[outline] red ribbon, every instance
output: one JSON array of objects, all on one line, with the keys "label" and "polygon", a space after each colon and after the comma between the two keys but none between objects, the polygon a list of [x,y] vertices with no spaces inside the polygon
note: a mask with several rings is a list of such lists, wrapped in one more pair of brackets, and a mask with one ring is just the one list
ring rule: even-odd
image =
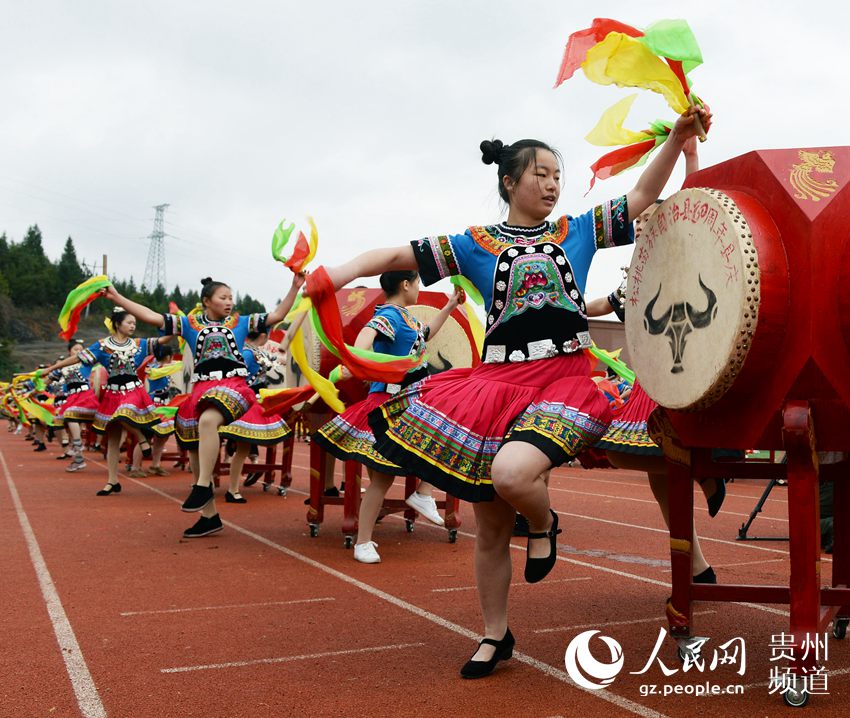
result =
[{"label": "red ribbon", "polygon": [[355,378],[365,381],[373,381],[389,383],[400,383],[409,370],[416,367],[417,363],[406,357],[391,362],[381,362],[358,357],[349,351],[345,343],[339,309],[333,284],[325,268],[321,266],[308,275],[306,283],[307,293],[312,302],[326,336],[339,353],[340,360]]},{"label": "red ribbon", "polygon": [[654,138],[616,149],[602,156],[591,167],[593,174],[590,185],[591,189],[598,178],[603,180],[615,175],[636,164],[644,155],[655,147],[656,142]]},{"label": "red ribbon", "polygon": [[555,85],[557,87],[572,76],[580,67],[586,58],[588,52],[593,46],[602,41],[611,32],[619,32],[631,37],[640,37],[644,35],[641,30],[615,20],[606,18],[595,18],[590,27],[573,33],[569,38]]}]

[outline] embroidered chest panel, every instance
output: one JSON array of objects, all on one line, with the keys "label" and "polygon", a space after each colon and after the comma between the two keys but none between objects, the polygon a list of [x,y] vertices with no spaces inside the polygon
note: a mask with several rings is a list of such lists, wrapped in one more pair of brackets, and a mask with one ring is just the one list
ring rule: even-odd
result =
[{"label": "embroidered chest panel", "polygon": [[561,246],[547,242],[542,242],[527,246],[514,246],[502,252],[498,259],[494,280],[493,300],[488,318],[487,335],[502,323],[527,311],[549,306],[584,315],[584,303],[575,283],[571,267]]},{"label": "embroidered chest panel", "polygon": [[[493,281],[493,300],[488,314],[484,362],[524,361],[571,353],[589,344],[584,300],[575,281],[573,270],[562,246],[539,238],[535,243],[526,245],[518,244],[509,247],[498,256]],[[508,322],[522,316],[522,321]]]},{"label": "embroidered chest panel", "polygon": [[136,370],[135,361],[135,357],[139,350],[139,346],[137,342],[133,340],[129,340],[123,344],[118,344],[111,338],[102,341],[102,347],[109,356],[109,365],[107,369],[110,377],[122,375],[135,375]]},{"label": "embroidered chest panel", "polygon": [[194,358],[196,366],[206,361],[214,359],[227,360],[244,365],[244,360],[239,350],[238,343],[232,331],[226,325],[208,325],[200,330],[197,337]]}]

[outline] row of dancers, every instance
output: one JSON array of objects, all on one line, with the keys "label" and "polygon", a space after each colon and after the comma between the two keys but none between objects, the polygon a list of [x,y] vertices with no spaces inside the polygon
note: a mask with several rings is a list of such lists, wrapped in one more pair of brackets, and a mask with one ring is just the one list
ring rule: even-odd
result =
[{"label": "row of dancers", "polygon": [[[431,493],[434,487],[472,504],[476,519],[474,564],[485,637],[460,671],[463,678],[483,678],[512,655],[515,641],[508,624],[508,598],[512,572],[509,542],[517,530],[527,537],[524,579],[532,584],[545,578],[556,564],[559,515],[549,507],[548,471],[592,450],[606,450],[612,463],[646,471],[665,520],[668,516],[663,458],[645,428],[653,403],[636,383],[627,402],[615,411],[592,377],[585,350],[591,346],[587,317],[624,309],[617,295],[586,303],[583,292],[594,252],[634,241],[634,222],[654,206],[682,151],[693,161],[696,114],[707,130],[712,118],[704,109],[691,108],[676,121],[669,137],[631,191],[575,217],[548,218],[559,199],[562,162],[558,152],[539,140],[523,140],[506,145],[497,140],[481,142],[482,161],[497,168],[497,189],[509,212],[504,222],[416,240],[405,246],[367,251],[336,267],[320,268],[335,290],[360,277],[380,276],[386,299],[360,333],[355,345],[398,356],[419,356],[460,300],[457,292],[426,326],[409,312],[421,286],[460,274],[473,283],[484,299],[487,323],[481,363],[428,376],[421,365],[397,385],[372,382],[368,397],[319,428],[314,439],[337,458],[358,460],[367,467],[371,482],[363,498],[354,558],[364,563],[381,562],[372,533],[384,497],[395,476],[415,474],[423,481],[411,501],[425,517],[441,522]],[[265,332],[285,318],[300,291],[320,302],[322,288],[296,273],[288,292],[272,312],[240,316],[233,313],[233,292],[226,283],[203,280],[201,312],[183,316],[156,312],[108,288],[104,296],[116,305],[112,335],[53,364],[48,370],[100,363],[110,375],[91,422],[94,431],[106,437],[109,475],[101,496],[118,492],[118,454],[123,427],[150,437],[161,423],[136,371],[161,340],[133,339],[136,320],[156,328],[162,337],[181,336],[194,358],[190,393],[175,415],[172,427],[179,445],[188,451],[194,482],[181,508],[200,517],[183,535],[200,538],[223,529],[212,486],[222,439],[242,447],[280,442],[291,431],[281,417],[264,415],[249,384],[244,352],[249,333]],[[716,581],[694,535],[692,551],[695,581]],[[703,485],[712,515],[717,512],[724,494],[722,481]],[[63,416],[78,417],[67,407]]]}]

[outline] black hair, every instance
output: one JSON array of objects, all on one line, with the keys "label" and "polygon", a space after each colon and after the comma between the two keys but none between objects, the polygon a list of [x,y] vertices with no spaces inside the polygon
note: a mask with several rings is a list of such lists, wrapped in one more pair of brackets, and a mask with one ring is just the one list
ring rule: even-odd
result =
[{"label": "black hair", "polygon": [[163,344],[155,343],[153,350],[154,357],[159,361],[174,355],[174,348],[170,343]]},{"label": "black hair", "polygon": [[498,139],[481,141],[480,146],[483,164],[496,164],[498,173],[498,191],[501,198],[506,204],[510,204],[510,198],[503,181],[503,177],[507,176],[516,184],[527,168],[536,161],[536,154],[538,149],[549,151],[556,157],[559,167],[564,163],[559,152],[542,141],[531,139],[525,139],[506,145]]},{"label": "black hair", "polygon": [[417,271],[392,271],[381,274],[379,279],[380,285],[387,297],[393,296],[397,293],[402,282],[405,281],[413,282],[418,276]]},{"label": "black hair", "polygon": [[84,346],[83,340],[78,338],[74,338],[69,340],[67,344],[67,348],[69,352],[76,345]]},{"label": "black hair", "polygon": [[218,288],[223,287],[230,287],[226,283],[215,281],[210,277],[206,277],[201,280],[202,288],[200,295],[201,303],[203,303],[203,299],[210,299]]},{"label": "black hair", "polygon": [[131,313],[119,307],[115,307],[111,315],[107,319],[112,328],[113,331],[117,331],[119,326],[129,314]]},{"label": "black hair", "polygon": [[263,334],[267,334],[267,332],[264,332],[252,331],[247,334],[247,339],[251,341],[255,341]]}]

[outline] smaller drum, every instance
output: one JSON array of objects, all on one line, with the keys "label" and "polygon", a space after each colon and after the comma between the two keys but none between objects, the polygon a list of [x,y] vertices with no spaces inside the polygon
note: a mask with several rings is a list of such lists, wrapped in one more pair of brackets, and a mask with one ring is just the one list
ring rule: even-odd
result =
[{"label": "smaller drum", "polygon": [[650,397],[665,408],[687,411],[706,409],[725,396],[741,377],[746,362],[748,375],[769,365],[771,349],[776,347],[783,331],[782,309],[788,295],[788,270],[778,231],[765,209],[751,196],[738,192],[727,193],[705,188],[682,189],[660,204],[638,237],[628,275],[626,299],[626,337],[633,368]]}]

